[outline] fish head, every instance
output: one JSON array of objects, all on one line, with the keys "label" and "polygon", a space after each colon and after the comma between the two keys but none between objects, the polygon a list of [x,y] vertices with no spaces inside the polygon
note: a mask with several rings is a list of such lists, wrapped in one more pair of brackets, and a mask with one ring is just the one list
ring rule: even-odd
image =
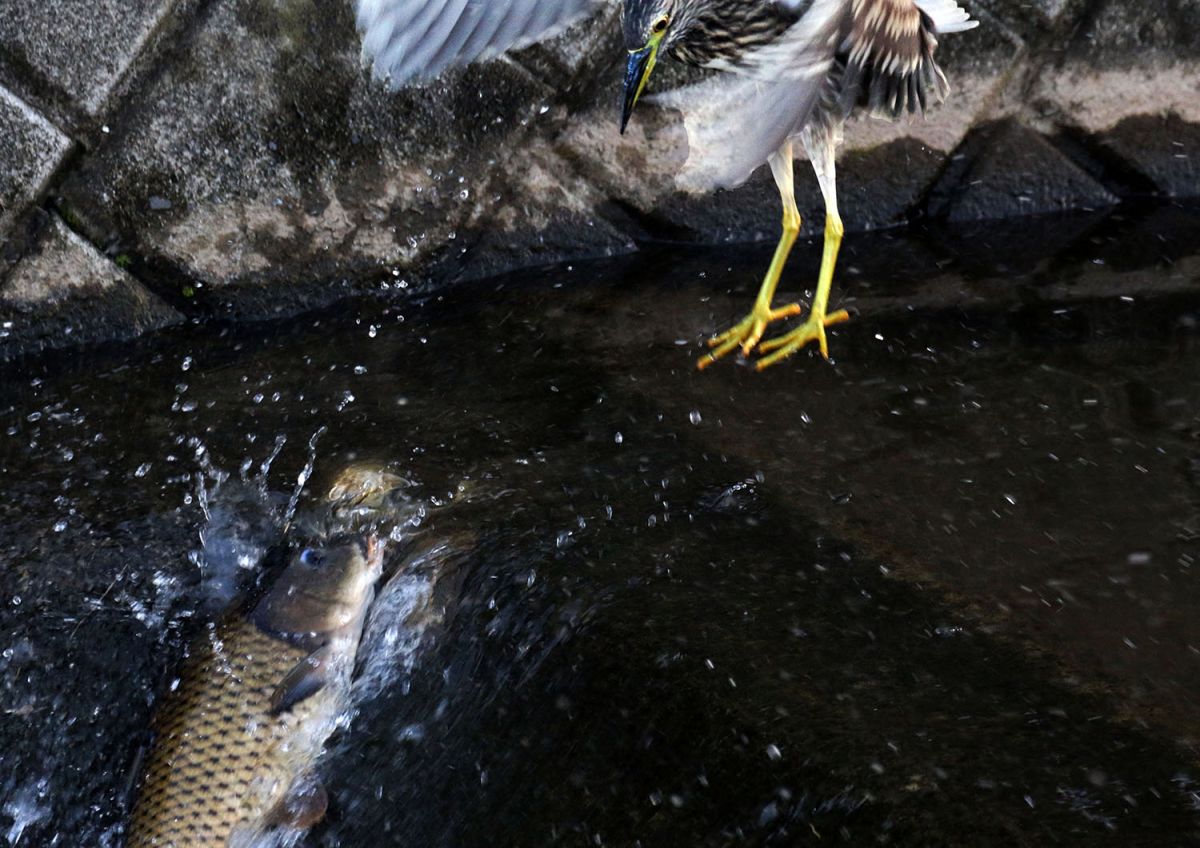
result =
[{"label": "fish head", "polygon": [[295,552],[282,572],[270,586],[253,611],[253,620],[261,627],[274,633],[318,636],[331,634],[361,619],[374,596],[374,585],[380,577],[383,559],[383,543],[373,536],[361,538],[344,538],[325,545],[305,547]]}]

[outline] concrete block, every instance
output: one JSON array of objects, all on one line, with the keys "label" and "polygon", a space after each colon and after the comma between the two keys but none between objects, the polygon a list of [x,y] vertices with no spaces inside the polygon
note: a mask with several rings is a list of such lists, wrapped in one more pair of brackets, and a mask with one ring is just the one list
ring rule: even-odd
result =
[{"label": "concrete block", "polygon": [[1043,120],[1042,129],[1055,125],[1074,127],[1088,133],[1105,133],[1130,116],[1176,114],[1186,122],[1200,123],[1200,31],[1200,0],[1148,0],[1139,3],[1101,2],[1094,14],[1083,17],[1072,41],[1064,47],[1058,60],[1038,74],[1026,95],[1031,111]]},{"label": "concrete block", "polygon": [[1042,136],[1012,119],[977,128],[930,194],[928,209],[930,216],[957,221],[994,220],[1004,218],[1107,207],[1117,203],[1119,199],[1103,185],[1067,158]]},{"label": "concrete block", "polygon": [[1173,112],[1166,115],[1145,115],[1126,118],[1110,129],[1100,134],[1097,140],[1102,149],[1109,151],[1153,183],[1157,193],[1171,198],[1200,197],[1200,123],[1185,121]]},{"label": "concrete block", "polygon": [[[848,232],[861,232],[903,224],[942,169],[947,153],[932,149],[908,135],[873,147],[843,150],[838,163],[839,209]],[[773,241],[779,237],[782,212],[778,191],[768,168],[763,167],[742,187],[709,195],[670,194],[659,199],[641,222],[651,234],[671,239],[705,242]],[[820,237],[825,215],[824,201],[809,162],[802,160],[795,162],[796,200],[804,222],[802,237]]]},{"label": "concrete block", "polygon": [[175,4],[175,0],[55,0],[51,2],[31,2],[27,0],[0,0],[0,56],[8,55],[20,74],[34,78],[32,83],[51,86],[89,117],[99,114],[113,88],[121,79],[153,33]]},{"label": "concrete block", "polygon": [[371,81],[361,67],[351,5],[298,0],[278,3],[237,0],[211,5],[190,36],[187,48],[169,59],[156,81],[133,103],[111,118],[112,135],[64,185],[63,201],[96,241],[116,240],[158,267],[173,268],[181,285],[199,286],[198,307],[213,288],[278,284],[273,303],[281,305],[304,284],[424,269],[477,219],[482,225],[501,212],[491,183],[508,181],[504,168],[517,139],[554,121],[556,91],[507,58],[452,74],[436,82],[394,93]]},{"label": "concrete block", "polygon": [[[8,242],[17,217],[39,196],[71,147],[71,141],[39,113],[0,85],[0,167],[0,244],[5,246],[3,254],[10,254],[12,247]],[[6,256],[0,255],[0,264]]]},{"label": "concrete block", "polygon": [[51,217],[36,246],[0,282],[0,359],[51,348],[59,348],[86,342],[129,338],[182,320],[182,316],[73,232],[56,216]]}]

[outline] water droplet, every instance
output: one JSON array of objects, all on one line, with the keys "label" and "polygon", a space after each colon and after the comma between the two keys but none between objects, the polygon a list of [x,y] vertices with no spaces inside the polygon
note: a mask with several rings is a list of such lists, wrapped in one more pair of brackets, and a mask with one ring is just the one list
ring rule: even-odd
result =
[{"label": "water droplet", "polygon": [[615,444],[620,445],[623,443],[624,439],[623,435],[620,431],[615,434],[614,440]]},{"label": "water droplet", "polygon": [[185,371],[185,372],[190,370],[193,364],[193,358],[190,356],[185,356],[181,364],[181,370]]},{"label": "water droplet", "polygon": [[55,533],[60,533],[66,530],[68,526],[67,521],[61,519],[53,525],[53,529]]},{"label": "water droplet", "polygon": [[135,477],[140,478],[144,478],[152,468],[152,463],[146,462],[138,466],[134,473]]},{"label": "water droplet", "polygon": [[703,421],[702,416],[700,410],[692,410],[689,414],[689,420],[692,425],[698,425]]}]

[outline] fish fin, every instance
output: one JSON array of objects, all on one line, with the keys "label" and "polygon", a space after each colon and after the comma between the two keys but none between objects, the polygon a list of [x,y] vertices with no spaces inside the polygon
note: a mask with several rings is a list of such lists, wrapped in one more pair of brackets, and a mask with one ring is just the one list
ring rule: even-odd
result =
[{"label": "fish fin", "polygon": [[312,776],[300,779],[268,814],[267,822],[270,826],[306,830],[323,820],[328,808],[328,795],[322,783]]},{"label": "fish fin", "polygon": [[272,694],[269,711],[274,715],[289,711],[298,704],[320,691],[325,685],[328,660],[328,650],[318,649],[304,658],[291,669],[280,682]]}]

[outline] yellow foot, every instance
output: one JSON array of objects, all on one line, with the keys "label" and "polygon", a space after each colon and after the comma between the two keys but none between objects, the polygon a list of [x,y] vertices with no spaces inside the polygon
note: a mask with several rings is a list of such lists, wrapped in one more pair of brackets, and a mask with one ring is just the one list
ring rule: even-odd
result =
[{"label": "yellow foot", "polygon": [[788,357],[814,340],[818,342],[821,354],[825,359],[829,359],[825,328],[831,326],[849,321],[851,316],[845,309],[820,318],[812,315],[805,323],[795,330],[762,343],[759,347],[760,352],[771,354],[756,362],[756,371],[762,371]]},{"label": "yellow foot", "polygon": [[800,314],[803,308],[798,304],[790,304],[778,309],[760,308],[756,307],[746,318],[727,331],[708,340],[708,345],[712,350],[697,361],[697,368],[703,370],[741,346],[744,355],[749,355],[762,338],[766,328],[770,323]]}]

